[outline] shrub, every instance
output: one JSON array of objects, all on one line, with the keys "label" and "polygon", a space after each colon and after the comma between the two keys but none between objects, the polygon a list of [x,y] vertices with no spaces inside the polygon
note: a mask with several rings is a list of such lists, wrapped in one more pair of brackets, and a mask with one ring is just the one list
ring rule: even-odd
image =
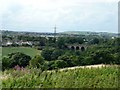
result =
[{"label": "shrub", "polygon": [[10,68],[11,64],[11,62],[9,58],[7,57],[3,57],[2,60],[2,70],[4,70]]},{"label": "shrub", "polygon": [[67,66],[67,62],[66,62],[62,60],[57,60],[54,62],[55,66],[54,64],[55,68],[63,68]]},{"label": "shrub", "polygon": [[79,56],[73,55],[69,55],[68,57],[68,54],[64,54],[64,55],[58,57],[59,60],[63,60],[67,62],[67,66],[71,66],[69,67],[79,65],[81,63],[78,57]]},{"label": "shrub", "polygon": [[63,51],[59,49],[55,49],[52,53],[51,55],[51,59],[54,60],[55,60],[64,53],[63,52]]},{"label": "shrub", "polygon": [[25,54],[18,52],[14,53],[9,54],[10,63],[11,65],[10,66],[11,68],[17,65],[24,67],[28,65],[30,60],[31,60],[31,57]]},{"label": "shrub", "polygon": [[30,66],[39,68],[44,62],[44,58],[42,56],[38,55],[37,55],[32,59],[30,60],[29,64]]},{"label": "shrub", "polygon": [[48,70],[51,70],[55,68],[55,64],[53,63],[56,61],[49,61],[47,64]]},{"label": "shrub", "polygon": [[45,60],[51,61],[51,57],[53,50],[54,49],[45,48],[47,49],[42,50],[41,55]]}]

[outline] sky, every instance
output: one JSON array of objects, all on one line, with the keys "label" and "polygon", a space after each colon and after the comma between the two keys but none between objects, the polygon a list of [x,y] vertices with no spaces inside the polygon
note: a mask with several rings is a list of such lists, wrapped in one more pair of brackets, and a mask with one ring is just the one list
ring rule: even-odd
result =
[{"label": "sky", "polygon": [[39,32],[54,32],[54,28],[56,24],[57,30],[57,32],[72,31],[79,31],[106,32],[110,32],[117,33],[118,31],[118,0],[0,0],[0,23],[1,27],[0,28],[1,30],[20,31]]}]

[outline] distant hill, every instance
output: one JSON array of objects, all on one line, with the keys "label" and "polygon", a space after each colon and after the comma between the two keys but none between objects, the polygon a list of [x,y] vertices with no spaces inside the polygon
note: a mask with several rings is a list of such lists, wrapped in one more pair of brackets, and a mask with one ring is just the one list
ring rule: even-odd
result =
[{"label": "distant hill", "polygon": [[70,34],[117,34],[115,33],[103,32],[98,32],[86,31],[66,31],[61,33]]},{"label": "distant hill", "polygon": [[[84,31],[67,31],[63,32],[57,33],[57,35],[65,35],[63,34],[68,35],[93,35],[106,36],[115,37],[119,35],[116,33],[102,32],[98,32]],[[38,32],[22,32],[18,31],[20,32],[16,31],[4,31],[6,30],[2,31],[2,35],[12,36],[16,35],[14,36],[20,35],[24,35],[35,36],[48,35],[54,35],[54,33],[48,33],[50,32],[46,33],[40,32],[42,33]]]},{"label": "distant hill", "polygon": [[71,34],[84,35],[104,35],[107,36],[105,35],[110,36],[117,36],[119,34],[115,33],[103,32],[97,32],[85,31],[66,31],[64,32],[60,32],[63,34]]}]

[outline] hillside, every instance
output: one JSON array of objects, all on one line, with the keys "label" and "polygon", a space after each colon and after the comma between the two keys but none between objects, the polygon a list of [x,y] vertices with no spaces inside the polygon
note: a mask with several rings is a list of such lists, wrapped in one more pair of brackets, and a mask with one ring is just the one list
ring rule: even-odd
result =
[{"label": "hillside", "polygon": [[2,56],[5,56],[9,54],[9,53],[20,52],[24,53],[32,57],[34,57],[36,55],[40,54],[40,51],[36,49],[27,47],[2,47]]},{"label": "hillside", "polygon": [[18,69],[17,71],[13,70],[7,70],[3,72],[3,77],[1,78],[2,82],[3,88],[5,87],[20,88],[25,87],[23,88],[27,87],[38,88],[117,88],[118,86],[118,67],[116,66],[110,65],[112,66],[97,68],[79,68],[71,69],[61,70],[63,71],[58,70],[47,72],[48,71],[41,72],[41,70],[39,69],[27,69],[27,68],[20,71]]},{"label": "hillside", "polygon": [[98,32],[86,31],[64,31],[66,32],[62,32],[62,34],[71,34],[84,35],[97,35],[104,36],[102,35],[107,36],[112,36],[110,37],[115,36],[115,37],[119,34],[115,33],[103,32]]}]

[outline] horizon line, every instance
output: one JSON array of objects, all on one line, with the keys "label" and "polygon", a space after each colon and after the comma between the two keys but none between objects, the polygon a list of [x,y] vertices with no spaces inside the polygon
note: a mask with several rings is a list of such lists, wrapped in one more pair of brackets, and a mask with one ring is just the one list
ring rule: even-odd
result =
[{"label": "horizon line", "polygon": [[[71,31],[60,31],[56,33],[70,32],[89,32],[102,33],[110,33],[119,34],[120,32],[119,31],[117,32],[113,32],[101,31],[88,31],[90,30],[86,31],[87,30],[83,31],[84,30],[80,31],[80,30],[73,31],[69,30]],[[54,31],[52,32],[46,32],[34,31],[22,30],[12,30],[4,29],[0,29],[2,31],[6,31],[19,32],[25,32],[38,33],[54,33]]]}]

